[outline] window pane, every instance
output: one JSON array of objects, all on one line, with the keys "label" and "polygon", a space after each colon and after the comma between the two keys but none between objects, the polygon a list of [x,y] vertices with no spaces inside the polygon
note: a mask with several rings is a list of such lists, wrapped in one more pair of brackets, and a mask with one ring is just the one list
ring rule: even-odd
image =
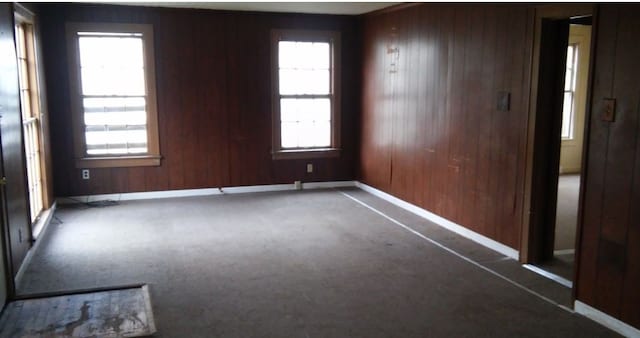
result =
[{"label": "window pane", "polygon": [[569,69],[568,68],[565,74],[565,91],[570,91],[572,90],[573,78],[573,72]]},{"label": "window pane", "polygon": [[281,148],[294,148],[298,147],[298,134],[299,136],[298,123],[296,122],[281,122]]},{"label": "window pane", "polygon": [[284,69],[282,68],[292,69],[299,68],[299,62],[296,61],[299,60],[296,47],[296,42],[288,41],[279,41],[279,68]]},{"label": "window pane", "polygon": [[129,97],[123,98],[104,97],[102,98],[87,98],[83,99],[85,131],[87,154],[92,155],[117,155],[143,153],[147,152],[147,133],[146,128],[147,116],[145,110],[146,106],[145,97]]},{"label": "window pane", "polygon": [[575,83],[576,79],[577,67],[577,54],[578,52],[577,45],[569,45],[568,48],[566,64],[565,83],[565,91],[575,91]]},{"label": "window pane", "polygon": [[310,122],[317,121],[331,121],[330,99],[299,99],[300,119],[302,121],[306,121]]},{"label": "window pane", "polygon": [[573,106],[573,96],[572,92],[565,92],[564,97],[563,107],[562,126],[562,138],[572,138],[572,128],[573,118],[572,114]]},{"label": "window pane", "polygon": [[146,142],[147,138],[147,134],[146,130],[127,129],[115,128],[112,130],[106,126],[102,131],[94,130],[90,130],[86,131],[85,135],[87,146],[87,152],[89,155],[106,154],[111,154],[115,155],[143,153],[147,152],[147,147]]},{"label": "window pane", "polygon": [[279,70],[279,88],[280,94],[286,95],[291,94],[301,94],[302,92],[300,86],[302,86],[303,79],[301,75],[298,71],[292,70]]},{"label": "window pane", "polygon": [[80,54],[80,59],[81,67],[97,67],[108,66],[116,68],[126,66],[142,68],[144,66],[143,59],[143,46],[141,37],[84,37],[82,36],[78,38]]},{"label": "window pane", "polygon": [[298,43],[299,49],[300,68],[309,70],[324,69],[329,69],[330,58],[329,49],[329,43],[307,43]]},{"label": "window pane", "polygon": [[296,122],[299,120],[299,116],[298,99],[281,99],[280,105],[281,112],[280,119],[284,122]]},{"label": "window pane", "polygon": [[280,94],[330,94],[330,45],[326,42],[314,43],[316,42],[304,42],[282,41],[279,44],[279,80]]},{"label": "window pane", "polygon": [[307,81],[306,94],[330,94],[330,72],[327,70],[315,70],[313,71],[309,71],[304,75],[308,79]]},{"label": "window pane", "polygon": [[300,122],[298,127],[299,137],[299,147],[330,147],[330,122],[319,123],[321,122]]},{"label": "window pane", "polygon": [[81,70],[83,95],[145,95],[144,68],[123,67],[119,68],[97,67],[83,67]]},{"label": "window pane", "polygon": [[323,42],[319,43],[315,42],[307,42],[279,41],[279,69],[302,69],[306,70],[329,69],[330,67],[330,47],[329,43]]},{"label": "window pane", "polygon": [[326,97],[321,99],[281,99],[281,145],[283,148],[312,147],[331,147],[331,101]]},{"label": "window pane", "polygon": [[577,73],[577,58],[578,50],[577,45],[573,44],[567,47],[566,73],[565,74],[565,91],[563,103],[562,137],[562,138],[567,139],[573,138],[573,127],[574,119],[573,115],[574,107],[574,102]]},{"label": "window pane", "polygon": [[314,43],[312,49],[312,53],[311,60],[313,64],[314,69],[326,69],[326,70],[330,69],[330,43]]},{"label": "window pane", "polygon": [[281,69],[279,73],[280,94],[285,95],[295,95],[312,94],[323,95],[330,94],[330,70],[299,70]]},{"label": "window pane", "polygon": [[79,37],[79,44],[81,71],[82,89],[84,95],[145,95],[145,90],[142,39],[135,37]]},{"label": "window pane", "polygon": [[577,70],[578,65],[577,62],[578,62],[579,50],[576,45],[575,47],[574,45],[574,56],[572,66],[572,73],[573,77],[571,83],[571,89],[574,93],[576,89],[576,84],[578,68]]},{"label": "window pane", "polygon": [[329,121],[325,122],[315,122],[312,137],[314,146],[321,147],[330,147],[331,143],[331,125]]}]

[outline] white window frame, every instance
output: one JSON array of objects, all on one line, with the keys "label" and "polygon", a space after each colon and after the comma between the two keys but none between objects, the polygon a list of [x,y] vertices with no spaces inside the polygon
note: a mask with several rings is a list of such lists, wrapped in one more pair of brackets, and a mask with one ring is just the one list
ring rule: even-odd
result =
[{"label": "white window frame", "polygon": [[[566,60],[567,66],[565,67],[565,71],[569,71],[569,65],[571,65],[571,82],[570,89],[566,91],[566,83],[563,93],[563,99],[565,94],[570,93],[571,95],[571,106],[569,112],[569,118],[567,122],[563,113],[563,127],[566,122],[568,125],[568,135],[562,134],[561,136],[562,140],[573,140],[575,135],[574,128],[575,130],[575,116],[576,94],[578,82],[577,76],[578,70],[578,61],[579,43],[570,43],[568,47],[572,47],[573,51],[572,56],[572,60]],[[564,109],[567,107],[563,107],[563,111]]]}]

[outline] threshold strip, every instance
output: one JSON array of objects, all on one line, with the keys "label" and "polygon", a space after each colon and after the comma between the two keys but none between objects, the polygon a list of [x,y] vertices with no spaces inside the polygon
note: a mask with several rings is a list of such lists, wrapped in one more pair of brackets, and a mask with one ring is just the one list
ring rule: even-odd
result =
[{"label": "threshold strip", "polygon": [[561,309],[573,314],[573,310],[535,291],[530,289],[523,285],[513,280],[508,278],[493,270],[482,265],[475,261],[452,249],[428,237],[408,226],[373,207],[351,195],[339,190],[336,190],[343,195],[374,212],[413,234],[430,243],[448,252],[473,265],[507,282],[526,292],[535,296]]},{"label": "threshold strip", "polygon": [[529,270],[541,275],[558,283],[568,288],[572,288],[573,284],[572,281],[555,274],[533,265],[529,264],[523,264],[523,267]]}]

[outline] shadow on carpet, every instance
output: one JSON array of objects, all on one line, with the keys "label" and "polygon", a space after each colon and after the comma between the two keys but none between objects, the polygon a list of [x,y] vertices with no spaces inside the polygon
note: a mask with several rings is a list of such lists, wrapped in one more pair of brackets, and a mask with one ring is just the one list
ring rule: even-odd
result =
[{"label": "shadow on carpet", "polygon": [[49,297],[40,297],[13,301],[7,305],[0,319],[0,337],[137,337],[151,335],[156,331],[147,284],[139,286],[115,289],[96,292],[88,292],[60,295]]}]

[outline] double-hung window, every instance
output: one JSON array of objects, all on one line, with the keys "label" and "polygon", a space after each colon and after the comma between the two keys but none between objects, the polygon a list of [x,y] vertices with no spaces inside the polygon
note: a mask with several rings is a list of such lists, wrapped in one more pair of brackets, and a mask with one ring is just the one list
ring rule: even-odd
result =
[{"label": "double-hung window", "polygon": [[67,23],[68,48],[70,57],[70,87],[76,161],[76,167],[123,167],[160,165],[160,160],[156,104],[153,42],[153,31],[151,25],[134,24],[119,24]]},{"label": "double-hung window", "polygon": [[45,205],[44,199],[46,187],[43,173],[45,169],[42,141],[44,133],[41,121],[39,82],[37,67],[34,18],[32,13],[16,4],[15,23],[15,36],[19,75],[20,96],[24,146],[31,219],[32,224],[36,222]]},{"label": "double-hung window", "polygon": [[577,71],[578,49],[578,44],[569,44],[567,51],[564,97],[563,105],[562,128],[561,138],[565,140],[570,140],[574,138],[575,112],[575,104]]},{"label": "double-hung window", "polygon": [[273,113],[273,159],[294,158],[306,158],[332,156],[338,156],[340,148],[340,38],[338,32],[289,30],[273,30],[272,35]]}]

